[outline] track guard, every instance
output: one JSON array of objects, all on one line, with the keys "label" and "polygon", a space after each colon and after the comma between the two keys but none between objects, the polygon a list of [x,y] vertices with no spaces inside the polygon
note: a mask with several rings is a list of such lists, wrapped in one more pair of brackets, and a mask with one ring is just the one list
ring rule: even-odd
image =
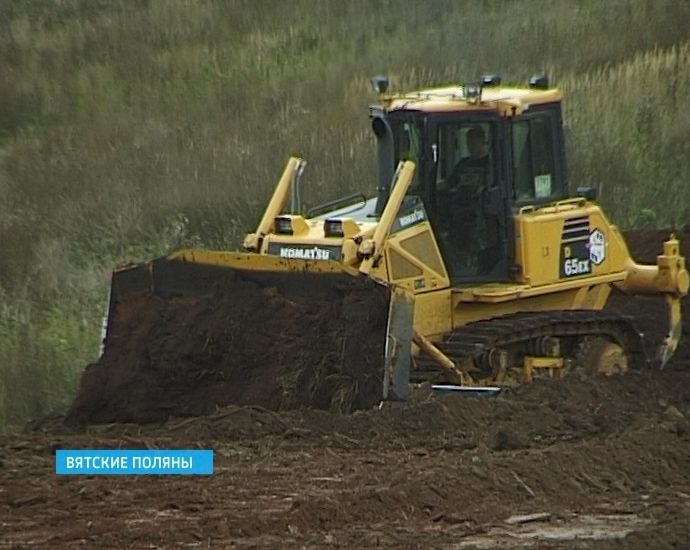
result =
[{"label": "track guard", "polygon": [[387,330],[386,332],[385,363],[383,386],[383,401],[406,403],[409,398],[409,378],[412,358],[411,353],[411,346],[413,338],[414,306],[414,296],[400,287],[396,287],[392,290],[391,294]]}]

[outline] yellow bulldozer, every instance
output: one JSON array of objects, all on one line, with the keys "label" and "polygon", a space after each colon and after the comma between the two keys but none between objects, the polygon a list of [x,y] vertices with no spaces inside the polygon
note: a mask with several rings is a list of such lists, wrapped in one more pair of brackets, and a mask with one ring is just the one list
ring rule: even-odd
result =
[{"label": "yellow bulldozer", "polygon": [[[634,365],[654,361],[663,366],[677,347],[681,334],[681,298],[687,294],[690,279],[674,235],[661,245],[656,265],[640,265],[633,260],[620,232],[601,211],[592,187],[570,194],[567,186],[561,92],[540,75],[519,86],[503,85],[499,76],[486,76],[475,84],[443,86],[402,93],[388,93],[388,81],[380,77],[372,80],[380,101],[368,112],[378,148],[378,183],[374,197],[352,195],[302,213],[299,203],[299,183],[306,162],[291,157],[255,231],[245,237],[242,251],[182,250],[150,262],[118,268],[113,273],[105,351],[116,336],[110,326],[127,316],[128,297],[141,292],[182,303],[185,297],[206,296],[215,282],[229,273],[298,300],[336,285],[366,283],[362,288],[384,288],[388,298],[385,356],[380,358],[383,400],[406,401],[411,382],[428,380],[460,387],[491,388],[529,381],[541,376],[560,377],[575,365],[606,374],[622,372]],[[630,318],[604,308],[614,288],[626,293],[663,295],[668,307],[669,333],[660,348],[651,352]],[[309,327],[302,334],[308,346]]]}]

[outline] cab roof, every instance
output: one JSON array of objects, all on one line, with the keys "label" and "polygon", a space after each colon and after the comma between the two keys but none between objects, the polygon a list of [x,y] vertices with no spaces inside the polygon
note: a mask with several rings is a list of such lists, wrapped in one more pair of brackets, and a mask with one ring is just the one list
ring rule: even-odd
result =
[{"label": "cab roof", "polygon": [[450,85],[439,87],[428,88],[391,95],[381,96],[382,105],[388,112],[399,111],[418,111],[430,113],[474,111],[480,110],[497,111],[503,116],[513,116],[529,109],[530,105],[560,102],[563,94],[557,88],[533,88],[502,86],[481,87],[476,86]]}]

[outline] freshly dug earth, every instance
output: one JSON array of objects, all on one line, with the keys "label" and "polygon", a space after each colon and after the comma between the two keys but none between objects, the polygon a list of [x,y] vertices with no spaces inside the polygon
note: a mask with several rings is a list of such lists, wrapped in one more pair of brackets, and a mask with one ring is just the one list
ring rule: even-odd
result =
[{"label": "freshly dug earth", "polygon": [[216,283],[211,297],[164,299],[149,293],[128,295],[118,306],[105,355],[84,372],[77,397],[67,417],[70,423],[159,421],[171,416],[208,414],[225,404],[250,404],[277,410],[306,406],[344,412],[374,406],[380,399],[388,301],[386,289],[368,280],[352,280],[294,301],[287,298],[274,287],[263,287],[231,271],[225,279]]},{"label": "freshly dug earth", "polygon": [[[409,408],[372,408],[344,414],[314,408],[274,411],[255,404],[230,404],[208,415],[141,424],[92,424],[81,428],[66,427],[61,416],[36,422],[24,433],[0,438],[0,548],[39,547],[168,548],[174,546],[233,548],[474,548],[653,549],[690,548],[690,356],[679,354],[671,368],[634,371],[619,377],[591,377],[576,369],[563,380],[541,380],[488,398],[433,394],[427,386],[416,388]],[[55,476],[53,453],[57,449],[158,449],[203,448],[215,450],[213,476]],[[178,364],[194,365],[188,356],[163,346],[151,349],[149,363],[169,374]],[[131,406],[120,393],[140,391],[134,383],[142,378],[133,361],[131,378],[119,377],[123,387],[109,410]],[[647,325],[665,324],[665,313],[660,317],[622,295],[620,303],[647,316]],[[200,304],[190,304],[187,329],[203,318]],[[663,238],[653,234],[648,238],[655,255]],[[283,303],[270,294],[256,300]],[[167,361],[152,362],[158,352]],[[155,315],[166,315],[164,306]]]},{"label": "freshly dug earth", "polygon": [[[690,548],[690,369],[641,372],[610,378],[589,377],[576,371],[565,380],[541,380],[495,397],[433,396],[427,388],[417,389],[414,402],[407,409],[373,409],[346,415],[312,409],[275,412],[256,406],[228,406],[209,416],[169,420],[163,424],[117,424],[90,426],[83,432],[66,430],[59,420],[36,425],[37,431],[0,439],[0,547],[42,547],[167,548],[175,546],[235,548],[482,548],[655,549]],[[213,448],[215,473],[211,476],[55,476],[52,452],[58,448],[74,449]]]}]

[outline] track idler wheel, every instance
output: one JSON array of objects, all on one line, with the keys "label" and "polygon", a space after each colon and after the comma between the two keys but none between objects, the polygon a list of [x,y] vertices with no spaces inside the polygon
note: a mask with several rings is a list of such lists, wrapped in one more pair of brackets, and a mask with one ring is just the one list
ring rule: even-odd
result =
[{"label": "track idler wheel", "polygon": [[588,373],[609,376],[626,373],[629,368],[629,362],[628,357],[624,349],[618,344],[602,337],[591,337],[586,339],[583,345],[578,362]]}]

